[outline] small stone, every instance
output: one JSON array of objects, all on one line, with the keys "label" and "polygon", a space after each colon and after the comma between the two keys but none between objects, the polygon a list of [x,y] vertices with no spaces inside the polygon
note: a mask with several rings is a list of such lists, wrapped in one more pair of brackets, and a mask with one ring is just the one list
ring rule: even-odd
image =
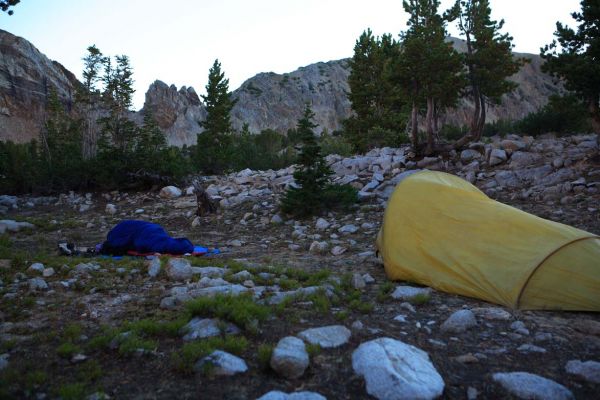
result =
[{"label": "small stone", "polygon": [[409,286],[397,286],[393,293],[392,291],[391,297],[395,299],[405,300],[409,300],[414,297],[420,295],[429,295],[431,292],[431,288],[420,288]]},{"label": "small stone", "polygon": [[194,367],[195,372],[203,372],[209,363],[211,365],[210,370],[211,374],[218,376],[231,376],[240,373],[245,373],[248,369],[247,365],[243,359],[223,351],[219,350],[216,350],[208,356],[203,358],[196,363]]},{"label": "small stone", "polygon": [[105,211],[107,214],[114,215],[117,213],[117,208],[114,204],[108,203],[105,208]]},{"label": "small stone", "polygon": [[201,217],[197,216],[192,220],[191,226],[194,228],[200,226],[202,224],[202,220]]},{"label": "small stone", "polygon": [[546,349],[545,349],[541,347],[529,344],[523,344],[516,349],[519,351],[525,353],[546,353]]},{"label": "small stone", "polygon": [[174,186],[166,186],[161,189],[159,193],[159,196],[163,198],[170,199],[176,198],[181,196],[182,195],[182,191],[178,188]]},{"label": "small stone", "polygon": [[279,391],[270,391],[256,400],[327,400],[325,397],[315,392],[306,391],[294,392],[289,394]]},{"label": "small stone", "polygon": [[454,359],[458,362],[465,364],[475,363],[479,362],[478,358],[474,356],[475,355],[469,353],[464,355],[458,356]]},{"label": "small stone", "polygon": [[317,241],[313,241],[310,246],[309,251],[310,253],[321,254],[322,254],[328,251],[329,245],[326,241],[320,241],[322,242]]},{"label": "small stone", "polygon": [[315,225],[315,229],[318,230],[325,230],[325,229],[329,228],[330,225],[328,221],[322,218],[318,218]]},{"label": "small stone", "polygon": [[277,214],[274,214],[270,220],[270,223],[273,224],[279,225],[283,223],[284,222],[281,216]]},{"label": "small stone", "polygon": [[375,280],[370,274],[366,273],[365,274],[361,276],[366,284],[370,284],[375,282]]},{"label": "small stone", "polygon": [[301,377],[309,364],[309,357],[303,341],[293,336],[289,336],[281,339],[273,351],[270,363],[273,370],[280,375],[290,379],[293,379]]},{"label": "small stone", "polygon": [[332,248],[331,253],[332,255],[337,256],[338,256],[346,252],[347,249],[341,246],[336,246]]},{"label": "small stone", "polygon": [[301,246],[296,244],[289,244],[288,246],[289,250],[293,251],[297,251],[300,250]]},{"label": "small stone", "polygon": [[48,289],[48,285],[44,279],[40,278],[33,278],[29,280],[29,289],[32,291],[37,291],[46,290]]},{"label": "small stone", "polygon": [[229,245],[233,247],[242,247],[243,245],[242,241],[238,240],[239,239],[236,239],[229,241],[228,244]]},{"label": "small stone", "polygon": [[358,227],[352,224],[348,224],[341,227],[338,230],[339,233],[348,234],[356,233],[359,229]]},{"label": "small stone", "polygon": [[447,333],[459,333],[464,332],[469,329],[477,325],[477,322],[475,316],[472,311],[468,310],[460,310],[453,313],[441,326],[441,331]]},{"label": "small stone", "polygon": [[402,314],[398,314],[400,315],[396,315],[393,319],[398,322],[404,323],[407,322],[406,317],[406,315]]},{"label": "small stone", "polygon": [[366,283],[362,276],[358,273],[354,273],[352,277],[351,284],[353,288],[358,289],[363,289],[366,287]]},{"label": "small stone", "polygon": [[71,359],[71,363],[79,363],[84,361],[87,360],[88,357],[86,355],[79,353],[77,354],[75,354]]},{"label": "small stone", "polygon": [[54,275],[55,275],[55,270],[51,267],[47,268],[45,268],[42,274],[42,276],[48,278],[46,277],[50,277]]},{"label": "small stone", "polygon": [[476,400],[478,396],[478,390],[472,387],[468,387],[467,390],[467,400]]},{"label": "small stone", "polygon": [[579,360],[570,360],[567,364],[565,369],[567,373],[578,376],[591,383],[600,384],[600,362],[594,361],[587,361],[583,362]]},{"label": "small stone", "polygon": [[147,263],[148,265],[148,276],[149,276],[153,278],[157,276],[160,272],[161,268],[161,261],[158,257],[154,257]]},{"label": "small stone", "polygon": [[221,325],[218,320],[206,318],[202,319],[202,318],[195,317],[180,330],[184,333],[183,340],[188,341],[221,335],[221,333],[230,334],[236,334],[240,332],[239,328],[232,324],[224,324],[225,332],[221,332]]},{"label": "small stone", "polygon": [[347,343],[351,335],[351,331],[342,325],[332,325],[323,327],[307,329],[299,333],[298,337],[312,344],[318,345],[322,348],[333,348],[341,346],[346,343]]},{"label": "small stone", "polygon": [[364,326],[362,322],[357,320],[352,323],[351,328],[355,330],[361,330],[365,327]]},{"label": "small stone", "polygon": [[554,381],[537,375],[525,372],[511,372],[509,373],[496,373],[492,375],[493,380],[498,383],[506,390],[513,395],[521,399],[546,400],[544,399],[565,400],[575,399],[570,390]]},{"label": "small stone", "polygon": [[512,315],[508,312],[500,308],[496,307],[486,307],[482,308],[474,308],[470,310],[478,317],[489,320],[508,320],[512,319]]},{"label": "small stone", "polygon": [[416,311],[415,307],[411,304],[407,302],[403,302],[400,304],[400,308],[402,308],[412,313],[415,313]]},{"label": "small stone", "polygon": [[45,266],[41,263],[33,263],[27,270],[28,272],[39,273],[37,274],[42,274],[45,268]]},{"label": "small stone", "polygon": [[191,265],[189,261],[185,259],[181,258],[172,258],[168,260],[167,265],[165,269],[167,275],[171,280],[180,281],[184,281],[192,278],[193,273]]}]

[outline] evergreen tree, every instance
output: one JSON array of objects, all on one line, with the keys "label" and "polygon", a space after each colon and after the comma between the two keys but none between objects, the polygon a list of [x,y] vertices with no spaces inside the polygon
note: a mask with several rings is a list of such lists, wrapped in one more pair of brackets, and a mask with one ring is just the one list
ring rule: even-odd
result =
[{"label": "evergreen tree", "polygon": [[370,148],[388,144],[395,139],[382,133],[393,132],[397,134],[401,131],[404,120],[402,109],[403,104],[395,89],[387,78],[385,72],[390,61],[398,51],[398,43],[392,39],[391,35],[384,35],[380,38],[373,36],[372,31],[369,29],[361,34],[354,47],[354,56],[349,60],[350,74],[348,80],[350,91],[348,95],[354,115],[344,122],[345,133],[355,152],[364,152]]},{"label": "evergreen tree", "polygon": [[229,90],[229,80],[225,78],[225,74],[221,70],[221,65],[217,58],[209,71],[208,82],[206,86],[206,90],[207,94],[202,96],[206,106],[207,114],[206,120],[199,123],[205,130],[198,135],[195,158],[197,166],[205,172],[210,173],[221,173],[230,166],[232,156],[232,139],[231,130],[230,113],[236,101],[232,99]]},{"label": "evergreen tree", "polygon": [[97,104],[99,100],[100,92],[97,87],[97,85],[101,78],[100,71],[105,61],[101,51],[94,45],[87,48],[88,53],[83,59],[84,63],[83,78],[83,85],[77,93],[77,102],[82,108],[82,113],[84,117],[83,152],[84,159],[92,158],[97,154],[98,130],[97,125],[98,113]]},{"label": "evergreen tree", "polygon": [[572,91],[585,102],[591,117],[593,131],[600,136],[600,0],[581,0],[581,11],[570,14],[579,24],[576,31],[569,27],[557,22],[555,36],[558,41],[554,40],[551,44],[541,49],[541,55],[546,61],[543,70],[563,79],[568,90]]},{"label": "evergreen tree", "polygon": [[45,124],[40,136],[40,152],[41,172],[43,176],[42,186],[47,190],[72,188],[77,186],[81,183],[83,174],[83,162],[81,148],[81,121],[74,119],[66,113],[55,90],[51,90],[46,110],[47,116]]},{"label": "evergreen tree", "polygon": [[460,147],[470,140],[480,140],[484,128],[486,119],[486,105],[491,102],[499,105],[502,95],[515,89],[517,84],[506,79],[517,72],[523,63],[523,59],[514,59],[512,53],[512,38],[508,33],[500,34],[505,20],[495,21],[491,19],[491,9],[489,0],[457,0],[455,7],[458,11],[459,19],[458,26],[466,41],[467,49],[465,56],[465,65],[467,70],[468,88],[467,95],[472,98],[475,108],[471,121],[469,134],[457,142],[456,146]]},{"label": "evergreen tree", "polygon": [[135,143],[136,128],[134,122],[128,118],[128,114],[132,105],[132,96],[135,91],[133,88],[133,72],[126,55],[115,56],[115,64],[114,68],[110,57],[104,58],[104,76],[101,78],[104,85],[104,90],[102,94],[103,100],[106,107],[109,111],[109,115],[100,119],[103,136],[101,144],[103,147],[103,151],[110,153],[116,151],[120,152],[123,156],[131,152]]},{"label": "evergreen tree", "polygon": [[434,149],[434,137],[436,133],[436,121],[440,108],[453,105],[457,100],[459,92],[463,85],[461,57],[445,39],[447,35],[446,24],[454,18],[454,14],[451,9],[443,15],[438,14],[440,0],[403,0],[403,6],[409,17],[407,31],[401,34],[401,50],[393,65],[391,79],[398,84],[411,99],[411,136],[414,149],[419,151],[418,128],[418,115],[421,104],[426,104],[426,122],[427,143],[426,154],[432,153]]},{"label": "evergreen tree", "polygon": [[297,132],[301,141],[301,149],[298,158],[299,167],[294,173],[294,177],[295,181],[298,186],[289,188],[281,202],[281,208],[284,212],[301,216],[305,215],[309,215],[323,208],[323,193],[333,172],[327,165],[322,155],[313,129],[318,126],[312,122],[314,114],[308,104],[306,104],[303,116],[298,122],[297,127]]}]

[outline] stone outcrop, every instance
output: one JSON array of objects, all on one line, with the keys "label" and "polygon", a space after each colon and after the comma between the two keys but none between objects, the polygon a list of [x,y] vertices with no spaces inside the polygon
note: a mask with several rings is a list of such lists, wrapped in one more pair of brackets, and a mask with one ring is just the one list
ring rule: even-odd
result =
[{"label": "stone outcrop", "polygon": [[27,142],[38,137],[39,133],[44,122],[46,105],[51,89],[55,90],[68,109],[72,105],[75,89],[78,84],[76,77],[57,62],[49,59],[27,40],[0,29],[0,139],[18,142]]}]

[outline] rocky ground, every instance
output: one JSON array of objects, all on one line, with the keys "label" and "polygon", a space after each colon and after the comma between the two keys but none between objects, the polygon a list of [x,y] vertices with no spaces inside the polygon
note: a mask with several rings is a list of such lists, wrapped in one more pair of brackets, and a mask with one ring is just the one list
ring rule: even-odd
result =
[{"label": "rocky ground", "polygon": [[[496,199],[535,214],[600,234],[600,158],[596,136],[577,136],[559,139],[510,137],[472,145],[470,149],[440,158],[414,159],[408,148],[376,150],[356,158],[327,157],[339,181],[360,188],[361,203],[350,213],[332,213],[296,222],[277,212],[278,196],[293,182],[292,169],[262,172],[244,171],[224,177],[206,178],[207,191],[222,203],[219,215],[195,219],[195,198],[186,190],[167,188],[146,193],[66,194],[54,197],[0,197],[0,305],[0,398],[207,398],[252,399],[457,398],[594,399],[600,389],[600,316],[594,313],[517,311],[403,282],[388,282],[374,251],[374,241],[389,196],[401,172],[421,168],[441,170],[462,176]],[[180,259],[103,258],[57,256],[56,245],[64,241],[90,246],[100,242],[117,221],[136,218],[161,223],[173,236],[186,236],[196,243],[221,249],[221,255]]]}]

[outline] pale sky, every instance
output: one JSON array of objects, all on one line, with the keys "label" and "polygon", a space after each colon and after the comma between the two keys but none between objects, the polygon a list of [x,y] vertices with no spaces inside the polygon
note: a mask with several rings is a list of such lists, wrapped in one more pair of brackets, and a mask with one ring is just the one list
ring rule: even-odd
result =
[{"label": "pale sky", "polygon": [[[247,79],[260,72],[286,73],[312,63],[351,57],[356,39],[368,27],[377,35],[388,33],[397,34],[406,27],[407,15],[403,12],[401,0],[30,0],[21,0],[11,17],[1,12],[0,28],[27,39],[51,59],[57,60],[81,79],[82,59],[89,44],[96,44],[105,55],[127,54],[130,58],[134,69],[135,89],[134,105],[137,110],[142,107],[146,90],[154,80],[159,79],[169,84],[193,86],[199,94],[204,93],[209,69],[215,58],[219,59],[230,83],[230,90],[236,89]],[[569,14],[580,9],[578,0],[491,0],[494,19],[506,19],[505,30],[514,37],[515,52],[539,53],[540,47],[552,41],[556,20],[575,25]],[[448,8],[455,0],[442,0],[442,8]],[[457,37],[456,29],[451,28],[450,33]]]}]

